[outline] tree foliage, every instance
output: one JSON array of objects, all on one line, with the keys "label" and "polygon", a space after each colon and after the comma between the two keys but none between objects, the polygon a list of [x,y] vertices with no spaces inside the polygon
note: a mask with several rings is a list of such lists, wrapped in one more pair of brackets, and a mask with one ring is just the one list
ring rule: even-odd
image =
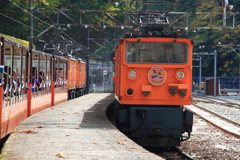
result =
[{"label": "tree foliage", "polygon": [[[215,49],[218,54],[217,65],[218,69],[217,74],[219,76],[238,76],[239,64],[240,59],[239,55],[240,51],[240,47],[238,47],[240,38],[239,30],[227,30],[197,30],[197,32],[193,32],[193,30],[183,31],[182,37],[187,38],[194,39],[196,43],[195,42],[194,52],[214,52]],[[88,43],[87,38],[95,38],[95,43],[93,40],[89,40],[90,48],[91,48],[90,53],[104,57],[108,57],[117,43],[117,39],[121,38],[127,30],[109,28],[105,29],[101,28],[91,28],[77,27],[55,26],[42,34],[43,35],[34,42],[40,47],[42,46],[37,40],[47,38],[50,39],[56,36],[64,35],[63,32],[73,39],[77,42],[87,47]],[[0,33],[26,40],[28,40],[29,30],[29,0],[0,0]],[[125,11],[133,11],[129,5],[132,0],[123,0],[117,1],[121,4],[118,8],[108,4],[108,1],[104,0],[33,0],[34,8],[70,9],[85,10],[108,10],[112,11],[116,10]],[[177,12],[222,12],[222,1],[208,0],[179,0],[181,7]],[[53,24],[53,22],[49,21],[48,17],[65,24],[72,23],[67,17],[53,10],[43,10],[40,15],[38,10],[34,10],[34,35],[36,36]],[[206,15],[196,15],[189,18],[192,23],[187,25],[195,24],[202,27],[211,26],[210,20],[215,23],[213,25],[222,26],[221,15],[212,15],[204,17]],[[213,56],[203,56],[203,76],[213,76]],[[111,25],[116,25],[116,22],[110,20],[106,17],[102,20],[102,14],[94,12],[95,13],[87,13],[92,17],[100,24]],[[239,0],[229,0],[230,4],[234,5],[234,12],[240,12],[240,5]],[[111,13],[111,15],[119,21],[123,22],[123,18],[126,14],[117,14]],[[88,18],[82,18],[82,24],[92,24],[97,23]],[[79,19],[79,12],[64,12],[65,14]],[[175,26],[186,26],[186,21],[180,20],[173,25]],[[154,8],[159,11],[163,11],[162,7],[166,9],[165,5],[155,5]],[[227,24],[231,27],[231,17],[228,17]],[[193,75],[198,76],[198,69],[194,69]],[[175,20],[177,16],[170,16],[170,22]],[[205,45],[205,49],[199,49],[200,45]],[[220,42],[226,46],[217,44]],[[237,14],[235,19],[239,18]],[[227,12],[231,12],[228,9]],[[37,48],[40,50],[43,48]]]}]

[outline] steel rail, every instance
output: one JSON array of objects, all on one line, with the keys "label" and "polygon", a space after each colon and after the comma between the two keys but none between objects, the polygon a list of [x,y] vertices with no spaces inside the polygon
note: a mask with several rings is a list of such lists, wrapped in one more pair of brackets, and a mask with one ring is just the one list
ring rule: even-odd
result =
[{"label": "steel rail", "polygon": [[[183,107],[188,110],[196,115],[197,115],[214,126],[226,132],[235,136],[235,137],[240,138],[240,134],[234,133],[228,130],[213,122],[207,118],[206,118],[203,116],[202,116],[198,113],[188,107]],[[219,117],[217,118],[221,118],[223,117]],[[235,125],[237,124],[232,124]],[[195,106],[194,104],[193,106]],[[196,107],[198,107],[197,105]]]},{"label": "steel rail", "polygon": [[[234,107],[240,109],[240,103],[235,103],[227,100],[215,98],[216,97],[210,97],[199,95],[194,95],[193,97],[204,99],[208,99],[214,102],[219,103],[223,105],[229,106],[230,107]],[[218,101],[222,101],[223,102],[218,102]],[[192,100],[195,101],[197,100]],[[208,103],[210,102],[205,102]]]},{"label": "steel rail", "polygon": [[[161,157],[166,159],[169,160],[196,160],[188,154],[184,152],[177,147],[171,147],[169,148],[165,148],[153,149],[156,151],[153,151],[153,152]],[[152,152],[151,150],[150,152]]]},{"label": "steel rail", "polygon": [[215,112],[208,109],[207,109],[195,104],[191,104],[203,110],[215,115],[227,121],[236,125],[240,126],[240,123],[232,120]]}]

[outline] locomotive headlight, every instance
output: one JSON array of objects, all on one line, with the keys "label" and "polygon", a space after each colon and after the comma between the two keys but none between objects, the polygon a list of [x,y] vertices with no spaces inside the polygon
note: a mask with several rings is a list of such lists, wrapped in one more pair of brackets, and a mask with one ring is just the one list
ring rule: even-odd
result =
[{"label": "locomotive headlight", "polygon": [[183,71],[178,71],[176,74],[176,78],[180,80],[184,79],[186,76],[185,72]]},{"label": "locomotive headlight", "polygon": [[137,72],[134,70],[132,70],[128,72],[128,77],[131,79],[135,79],[137,76]]},{"label": "locomotive headlight", "polygon": [[180,70],[177,74],[177,76],[179,79],[183,79],[185,76],[185,72],[181,71]]}]

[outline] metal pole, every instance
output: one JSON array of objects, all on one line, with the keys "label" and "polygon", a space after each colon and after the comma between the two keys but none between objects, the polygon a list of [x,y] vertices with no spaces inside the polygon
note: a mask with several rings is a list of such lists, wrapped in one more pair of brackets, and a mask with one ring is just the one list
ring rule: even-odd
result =
[{"label": "metal pole", "polygon": [[217,69],[216,71],[217,65],[217,52],[218,51],[214,50],[214,96],[216,96],[216,86],[217,88],[216,83],[216,79]]},{"label": "metal pole", "polygon": [[86,73],[87,71],[86,76],[87,76],[86,79],[87,79],[86,84],[86,94],[90,93],[89,92],[89,65],[90,67],[89,60],[89,49],[90,51],[89,42],[89,35],[90,37],[89,33],[90,35],[89,30],[89,26],[88,29],[88,33],[87,38],[88,50],[86,58]]},{"label": "metal pole", "polygon": [[33,4],[32,0],[30,0],[29,3],[29,14],[30,12],[29,17],[29,23],[30,27],[29,34],[29,50],[30,54],[32,54],[33,44],[33,37],[34,39],[33,34],[33,6],[32,8]]},{"label": "metal pole", "polygon": [[200,58],[199,61],[199,93],[201,93],[201,66],[202,68],[201,63],[202,59],[200,55],[199,57]]},{"label": "metal pole", "polygon": [[238,54],[239,60],[239,91],[238,92],[240,96],[240,54]]},{"label": "metal pole", "polygon": [[0,44],[1,42],[0,47],[0,65],[4,65],[4,57],[5,53],[4,50],[5,46],[4,48],[5,44],[4,45],[5,41],[4,43],[4,37],[0,37]]},{"label": "metal pole", "polygon": [[231,27],[235,27],[235,14],[233,12],[233,26]]},{"label": "metal pole", "polygon": [[28,99],[27,104],[27,116],[28,118],[31,114],[31,105],[32,89],[32,57],[33,41],[33,11],[33,1],[31,0],[29,2],[29,27],[30,25],[29,34],[29,52],[27,53],[28,55],[26,58],[26,62],[27,60],[29,65],[26,66],[26,71],[28,71],[28,75],[27,73],[28,79],[28,87],[30,88],[27,92]]},{"label": "metal pole", "polygon": [[115,27],[114,30],[114,47],[116,47],[115,38]]},{"label": "metal pole", "polygon": [[223,27],[226,27],[226,7],[223,7]]},{"label": "metal pole", "polygon": [[[104,80],[104,73],[103,74],[103,89],[104,87],[103,93],[105,93],[105,89]],[[104,72],[104,70],[102,71]]]},{"label": "metal pole", "polygon": [[30,0],[29,3],[29,27],[30,25],[29,32],[29,56],[30,54],[29,59],[30,57],[29,64],[29,68],[28,68],[30,72],[29,73],[28,77],[29,79],[28,83],[31,84],[32,82],[32,77],[31,79],[32,75],[32,57],[33,41],[33,37],[34,39],[33,32],[33,0]]}]

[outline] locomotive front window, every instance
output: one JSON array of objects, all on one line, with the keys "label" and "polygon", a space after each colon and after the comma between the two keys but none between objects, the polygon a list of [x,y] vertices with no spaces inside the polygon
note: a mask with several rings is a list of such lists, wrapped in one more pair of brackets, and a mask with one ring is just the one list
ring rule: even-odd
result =
[{"label": "locomotive front window", "polygon": [[177,42],[128,42],[126,46],[126,61],[129,63],[150,63],[179,64],[184,64],[187,62],[188,58],[188,45],[187,43]]}]

